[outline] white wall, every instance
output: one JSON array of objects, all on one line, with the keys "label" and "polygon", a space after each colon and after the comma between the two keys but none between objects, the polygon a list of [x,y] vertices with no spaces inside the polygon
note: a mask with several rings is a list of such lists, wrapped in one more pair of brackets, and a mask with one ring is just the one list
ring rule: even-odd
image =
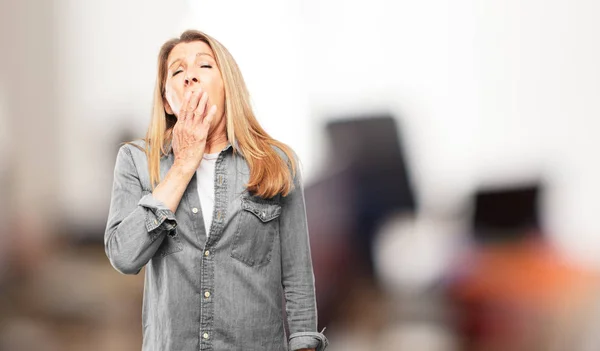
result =
[{"label": "white wall", "polygon": [[[432,0],[412,2],[369,1],[279,1],[194,3],[195,14],[184,21],[187,26],[195,24],[216,36],[232,48],[248,80],[257,109],[266,127],[300,151],[309,181],[324,168],[326,144],[320,131],[327,118],[345,113],[388,109],[397,113],[409,134],[407,140],[421,199],[428,208],[457,205],[477,184],[527,180],[543,174],[550,182],[546,216],[548,228],[563,246],[580,258],[596,260],[596,247],[600,247],[600,222],[594,217],[600,208],[593,194],[599,194],[600,167],[594,156],[600,147],[600,139],[594,137],[599,129],[597,96],[600,91],[600,24],[595,20],[600,12],[600,3],[592,1],[507,1],[497,2]],[[215,14],[225,13],[227,9],[236,9],[235,14],[225,20]],[[286,65],[297,70],[283,75],[280,70]]]}]

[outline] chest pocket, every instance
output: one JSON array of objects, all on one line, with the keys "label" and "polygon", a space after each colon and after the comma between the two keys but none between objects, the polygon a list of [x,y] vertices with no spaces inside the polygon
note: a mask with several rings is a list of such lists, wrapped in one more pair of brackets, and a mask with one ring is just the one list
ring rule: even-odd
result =
[{"label": "chest pocket", "polygon": [[237,226],[232,248],[231,256],[236,259],[250,266],[256,266],[265,264],[270,262],[273,245],[274,240],[279,231],[279,222],[278,218],[281,212],[281,205],[275,202],[251,200],[247,198],[242,198],[241,209],[237,223]]}]

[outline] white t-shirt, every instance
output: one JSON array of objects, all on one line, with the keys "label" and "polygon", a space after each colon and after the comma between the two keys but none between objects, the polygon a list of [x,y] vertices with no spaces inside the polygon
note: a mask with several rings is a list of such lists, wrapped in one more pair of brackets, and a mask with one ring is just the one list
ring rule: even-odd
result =
[{"label": "white t-shirt", "polygon": [[197,185],[200,202],[207,238],[209,235],[213,215],[215,198],[214,181],[216,160],[218,159],[219,152],[211,154],[204,154],[196,173],[197,179]]}]

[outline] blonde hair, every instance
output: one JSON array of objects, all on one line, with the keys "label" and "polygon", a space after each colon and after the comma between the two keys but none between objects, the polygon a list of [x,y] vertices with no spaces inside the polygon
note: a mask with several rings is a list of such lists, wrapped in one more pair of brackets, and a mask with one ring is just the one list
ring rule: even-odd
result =
[{"label": "blonde hair", "polygon": [[[249,166],[250,176],[247,188],[251,193],[263,198],[270,198],[278,194],[287,196],[292,189],[297,166],[293,151],[287,145],[272,138],[259,124],[251,107],[249,94],[240,70],[234,59],[227,49],[219,42],[205,33],[195,30],[187,30],[178,38],[171,39],[162,45],[158,58],[158,67],[151,121],[144,139],[150,179],[153,190],[160,181],[160,158],[167,153],[167,146],[172,142],[173,128],[177,120],[175,116],[167,113],[164,106],[165,96],[165,85],[167,70],[167,60],[170,53],[177,44],[198,41],[206,43],[214,53],[216,63],[220,70],[224,86],[225,100],[224,117],[226,121],[227,138],[235,153],[241,153]],[[287,157],[288,163],[273,147],[279,148]]]}]

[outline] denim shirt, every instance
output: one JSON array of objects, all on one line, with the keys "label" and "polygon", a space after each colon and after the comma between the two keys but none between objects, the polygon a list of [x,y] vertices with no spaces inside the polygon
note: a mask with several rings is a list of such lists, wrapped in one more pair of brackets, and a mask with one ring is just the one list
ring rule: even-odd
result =
[{"label": "denim shirt", "polygon": [[[249,179],[249,168],[244,158],[229,145],[220,152],[215,166],[215,200],[212,224],[207,237],[199,201],[196,174],[190,181],[175,213],[152,195],[145,153],[134,146],[127,144],[120,147],[117,155],[109,214],[104,239],[106,255],[114,268],[122,274],[137,274],[146,266],[142,312],[143,336],[143,351],[250,350],[295,350],[306,348],[324,350],[328,343],[327,337],[317,331],[317,316],[313,270],[309,244],[303,189],[299,172],[294,180],[295,189],[286,197],[278,195],[270,199],[263,199],[249,193],[245,187]],[[174,161],[173,152],[160,160],[160,173],[163,180]],[[286,315],[290,337],[286,336],[284,321]],[[143,141],[135,141],[136,145],[143,147]]]}]

